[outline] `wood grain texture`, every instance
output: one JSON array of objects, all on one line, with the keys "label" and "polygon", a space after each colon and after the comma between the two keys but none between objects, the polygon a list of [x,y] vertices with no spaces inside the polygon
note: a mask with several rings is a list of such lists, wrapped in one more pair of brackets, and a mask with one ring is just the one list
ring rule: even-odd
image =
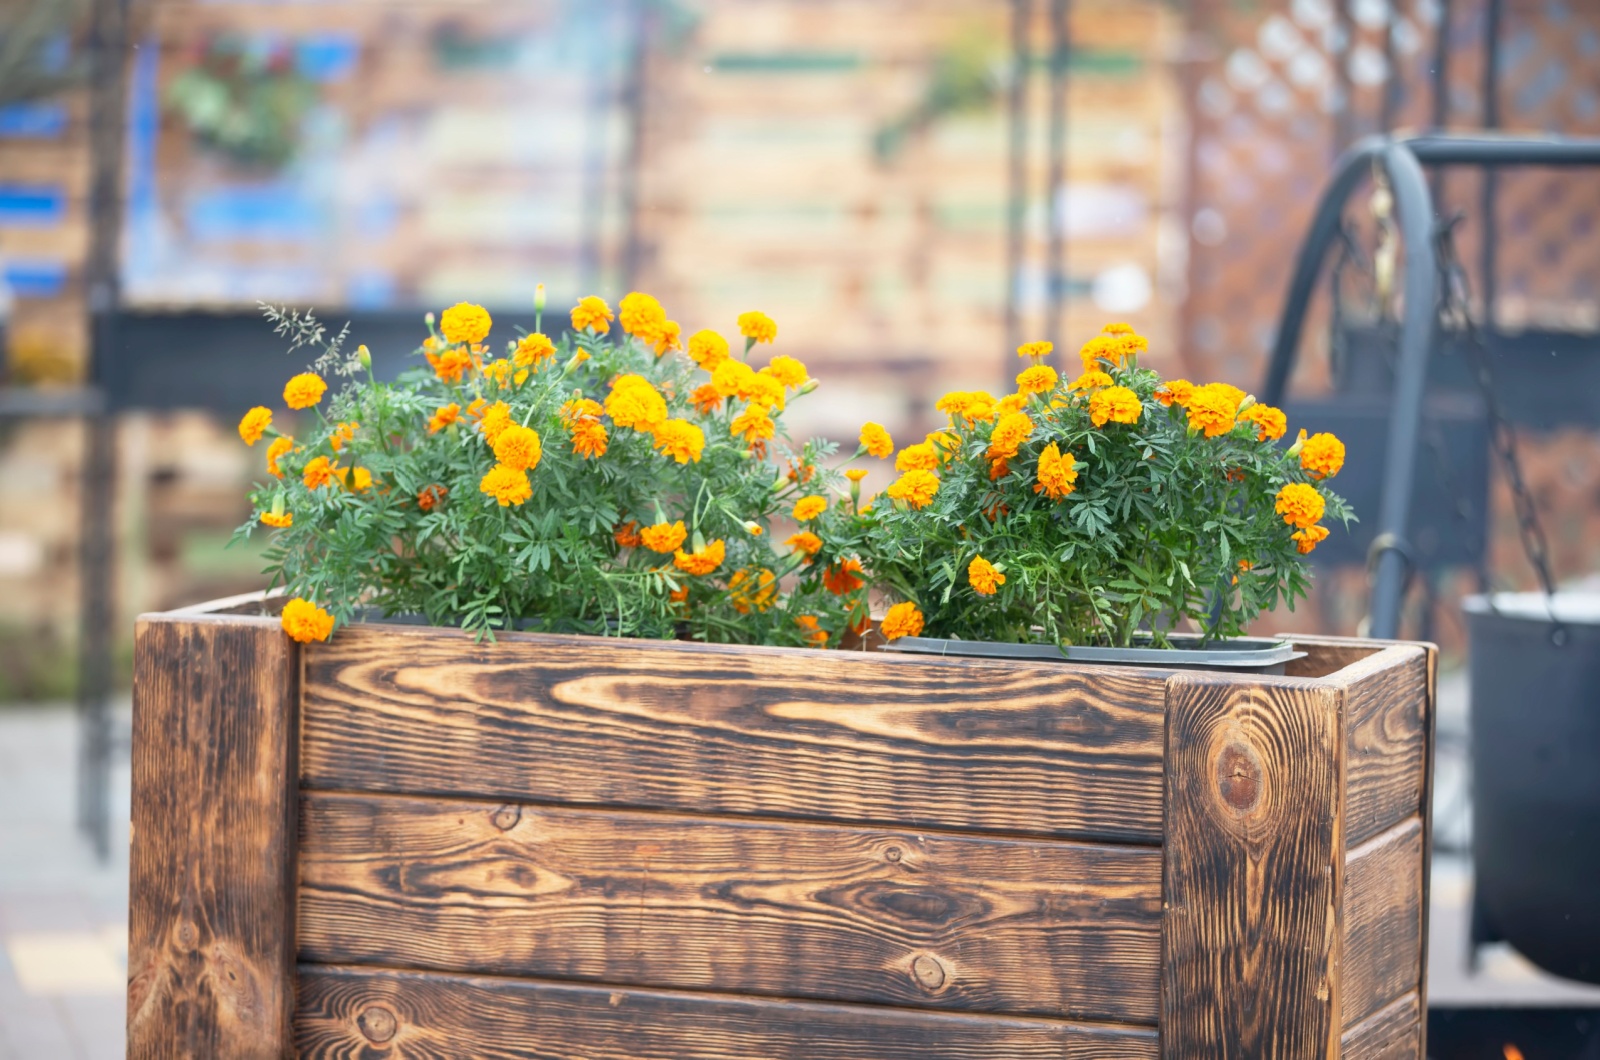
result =
[{"label": "wood grain texture", "polygon": [[1337,1054],[1340,1018],[1340,811],[1342,742],[1337,688],[1295,680],[1198,674],[1168,679],[1167,782],[1161,1035],[1163,1057],[1187,1060],[1212,1057],[1316,1057]]},{"label": "wood grain texture", "polygon": [[295,1036],[303,1060],[352,1060],[359,1057],[474,1058],[488,1060],[936,1060],[1155,1060],[1157,1051],[1154,1031],[1032,1020],[910,1012],[897,1009],[661,992],[528,981],[327,968],[310,964],[301,968]]},{"label": "wood grain texture", "polygon": [[1303,658],[1291,660],[1285,665],[1285,675],[1293,677],[1321,678],[1333,675],[1345,667],[1368,657],[1383,649],[1385,642],[1308,639],[1284,635],[1285,639],[1290,639],[1295,649],[1306,653]]},{"label": "wood grain texture", "polygon": [[1344,687],[1347,749],[1346,839],[1353,846],[1423,812],[1431,716],[1428,654],[1419,646],[1395,645],[1352,664],[1328,679]]},{"label": "wood grain texture", "polygon": [[1423,1040],[1425,1025],[1418,995],[1413,993],[1402,997],[1346,1031],[1342,1040],[1342,1060],[1423,1060],[1425,1053]]},{"label": "wood grain texture", "polygon": [[1416,817],[1349,851],[1345,865],[1343,1019],[1345,1027],[1353,1026],[1407,993],[1414,994],[1421,988],[1423,920],[1422,903],[1424,859],[1422,821]]},{"label": "wood grain texture", "polygon": [[545,978],[1156,1024],[1159,985],[1161,852],[1156,848],[936,835],[794,824],[312,792],[302,802],[299,946],[301,960]]},{"label": "wood grain texture", "polygon": [[289,1055],[293,985],[296,650],[273,620],[144,617],[137,626],[134,668],[128,1020],[128,1057],[277,1057]]},{"label": "wood grain texture", "polygon": [[888,655],[519,635],[481,644],[455,631],[352,626],[326,645],[308,648],[303,706],[302,779],[309,788],[472,796],[506,800],[831,820],[867,824],[1154,842],[1161,840],[1163,672],[911,658]]}]

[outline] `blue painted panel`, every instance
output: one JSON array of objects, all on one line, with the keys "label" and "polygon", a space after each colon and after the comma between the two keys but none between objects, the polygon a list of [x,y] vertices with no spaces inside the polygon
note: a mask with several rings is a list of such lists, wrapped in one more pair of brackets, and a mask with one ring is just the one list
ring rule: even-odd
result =
[{"label": "blue painted panel", "polygon": [[302,75],[316,82],[327,83],[344,79],[352,73],[359,59],[360,49],[358,39],[352,34],[328,33],[309,36],[300,40],[295,46],[296,66]]},{"label": "blue painted panel", "polygon": [[229,188],[197,194],[188,203],[185,210],[185,222],[190,234],[199,242],[243,240],[298,242],[315,240],[325,226],[324,211],[297,189],[286,185],[272,184]]},{"label": "blue painted panel", "polygon": [[375,270],[356,273],[346,283],[346,300],[351,307],[361,309],[378,309],[393,306],[397,301],[397,286],[395,278],[391,273]]},{"label": "blue painted panel", "polygon": [[66,105],[55,102],[14,104],[0,108],[0,137],[9,138],[52,139],[61,137],[67,128],[68,116]]},{"label": "blue painted panel", "polygon": [[44,298],[58,296],[64,292],[68,277],[68,267],[65,262],[50,260],[23,260],[11,259],[6,262],[3,271],[4,279],[15,297],[30,298]]},{"label": "blue painted panel", "polygon": [[0,226],[27,227],[45,227],[59,225],[64,221],[66,213],[66,194],[61,185],[6,183],[0,185]]}]

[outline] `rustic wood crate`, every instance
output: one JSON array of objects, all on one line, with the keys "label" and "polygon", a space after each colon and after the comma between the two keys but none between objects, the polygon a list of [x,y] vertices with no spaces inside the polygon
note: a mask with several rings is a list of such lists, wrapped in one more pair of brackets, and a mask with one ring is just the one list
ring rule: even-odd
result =
[{"label": "rustic wood crate", "polygon": [[1422,1057],[1433,649],[1414,644],[1308,639],[1290,677],[1267,677],[514,634],[490,645],[449,629],[367,625],[342,629],[330,643],[298,648],[257,605],[144,616],[136,646],[129,1056],[447,1057],[973,1060],[1078,1057]]}]

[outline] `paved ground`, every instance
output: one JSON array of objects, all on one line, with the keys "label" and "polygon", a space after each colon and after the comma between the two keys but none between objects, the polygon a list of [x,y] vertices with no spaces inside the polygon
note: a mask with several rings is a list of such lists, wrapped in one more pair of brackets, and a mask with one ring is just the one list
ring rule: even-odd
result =
[{"label": "paved ground", "polygon": [[[64,708],[0,709],[0,1060],[107,1060],[124,1055],[128,772],[118,768],[113,782],[115,829],[112,864],[97,865],[73,824],[74,713]],[[1476,974],[1466,968],[1466,932],[1470,871],[1464,856],[1437,855],[1433,887],[1430,995],[1437,1005],[1562,1005],[1600,1008],[1600,991],[1544,976],[1504,946],[1485,949]],[[1438,806],[1441,838],[1460,844],[1470,833],[1469,816],[1463,813],[1465,691],[1459,679],[1442,681]]]}]

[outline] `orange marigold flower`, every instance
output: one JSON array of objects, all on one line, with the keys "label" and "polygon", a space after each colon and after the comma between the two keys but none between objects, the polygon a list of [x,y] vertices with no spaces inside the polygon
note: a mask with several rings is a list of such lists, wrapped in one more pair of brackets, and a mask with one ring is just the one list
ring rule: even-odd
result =
[{"label": "orange marigold flower", "polygon": [[640,541],[650,550],[664,554],[674,552],[683,544],[687,537],[687,532],[684,524],[681,520],[674,523],[659,523],[642,529],[639,534]]},{"label": "orange marigold flower", "polygon": [[1017,356],[1032,358],[1036,360],[1049,355],[1053,350],[1053,343],[1048,341],[1037,341],[1023,344],[1017,348]]},{"label": "orange marigold flower", "polygon": [[537,332],[526,335],[519,340],[512,357],[514,363],[520,368],[536,367],[546,360],[555,358],[556,350],[554,344],[548,336]]},{"label": "orange marigold flower", "polygon": [[796,358],[785,355],[781,355],[773,358],[766,370],[786,388],[795,389],[804,385],[809,378],[809,373],[805,364]]},{"label": "orange marigold flower", "polygon": [[247,445],[252,446],[261,438],[266,428],[270,426],[272,419],[272,414],[269,408],[258,406],[249,410],[242,418],[238,426],[238,431],[242,439]]},{"label": "orange marigold flower", "polygon": [[1320,479],[1337,475],[1341,469],[1345,458],[1345,445],[1335,436],[1325,431],[1309,436],[1300,452],[1300,464],[1313,478]]},{"label": "orange marigold flower", "polygon": [[271,443],[266,454],[266,466],[269,473],[280,479],[284,477],[278,461],[293,450],[294,443],[292,438],[285,436],[280,436]]},{"label": "orange marigold flower", "polygon": [[1008,459],[1017,455],[1020,445],[1030,437],[1035,428],[1034,421],[1025,413],[1020,412],[1004,415],[998,422],[991,435],[987,456],[991,461]]},{"label": "orange marigold flower", "polygon": [[573,448],[574,454],[587,458],[596,458],[606,455],[609,440],[605,426],[596,420],[586,419],[577,424],[572,430]]},{"label": "orange marigold flower", "polygon": [[624,375],[616,381],[605,403],[605,410],[618,426],[631,428],[647,434],[668,419],[668,409],[664,398],[648,381],[636,375]]},{"label": "orange marigold flower", "polygon": [[530,480],[526,472],[503,464],[497,464],[480,481],[480,491],[486,495],[493,497],[501,507],[505,507],[522,504],[530,498],[532,493]]},{"label": "orange marigold flower", "polygon": [[928,505],[937,493],[940,485],[940,480],[931,470],[913,469],[907,471],[886,490],[891,499],[902,501],[914,509],[920,510]]},{"label": "orange marigold flower", "polygon": [[684,585],[676,589],[669,592],[669,600],[675,603],[685,603],[689,595],[689,585]]},{"label": "orange marigold flower", "polygon": [[1329,536],[1329,532],[1324,526],[1314,525],[1291,534],[1291,539],[1297,543],[1297,550],[1301,555],[1310,554],[1320,542]]},{"label": "orange marigold flower", "polygon": [[293,525],[293,514],[287,512],[280,514],[268,511],[260,514],[260,521],[265,525],[277,528],[287,528]]},{"label": "orange marigold flower", "polygon": [[1155,393],[1156,399],[1165,406],[1169,407],[1175,404],[1182,406],[1186,405],[1195,389],[1194,385],[1185,379],[1174,379],[1162,383]]},{"label": "orange marigold flower", "polygon": [[639,546],[642,542],[642,538],[638,530],[636,521],[631,520],[616,527],[614,531],[614,539],[620,547],[629,548]]},{"label": "orange marigold flower", "polygon": [[1092,424],[1098,428],[1109,422],[1128,424],[1137,423],[1143,411],[1142,404],[1134,391],[1124,386],[1111,386],[1095,391],[1090,398],[1090,415]]},{"label": "orange marigold flower", "polygon": [[330,445],[334,452],[339,452],[347,442],[353,440],[355,433],[360,427],[359,422],[353,421],[339,423],[331,434],[329,439]]},{"label": "orange marigold flower", "polygon": [[1060,500],[1074,491],[1078,472],[1075,466],[1076,461],[1072,453],[1062,453],[1056,443],[1052,442],[1040,452],[1037,473],[1037,482],[1034,487],[1034,492],[1045,492],[1053,500]]},{"label": "orange marigold flower", "polygon": [[711,574],[721,565],[725,557],[725,542],[718,538],[702,548],[686,553],[680,550],[676,552],[673,565],[686,573],[697,576]]},{"label": "orange marigold flower", "polygon": [[460,414],[460,406],[456,403],[450,403],[438,408],[429,420],[428,425],[428,432],[435,435],[457,421]]},{"label": "orange marigold flower", "polygon": [[836,595],[842,596],[855,591],[865,585],[865,580],[857,576],[863,569],[859,559],[851,556],[825,568],[822,577],[824,588]]},{"label": "orange marigold flower", "polygon": [[334,620],[330,614],[309,601],[296,597],[286,603],[281,613],[281,626],[294,641],[305,643],[316,641],[326,641],[334,629]]},{"label": "orange marigold flower", "polygon": [[1112,337],[1101,335],[1090,339],[1080,349],[1079,353],[1081,362],[1085,372],[1101,370],[1101,360],[1116,364]]},{"label": "orange marigold flower", "polygon": [[504,401],[498,401],[484,409],[479,422],[479,429],[486,442],[493,447],[502,432],[514,424],[509,406]]},{"label": "orange marigold flower", "polygon": [[717,331],[706,329],[697,332],[690,338],[687,351],[688,355],[699,367],[708,372],[713,372],[725,361],[729,358],[729,348],[727,342]]},{"label": "orange marigold flower", "polygon": [[1233,429],[1239,401],[1233,395],[1237,390],[1224,384],[1209,384],[1192,389],[1185,406],[1188,416],[1188,427],[1193,430],[1202,430],[1207,438],[1216,437],[1227,433]]},{"label": "orange marigold flower", "polygon": [[861,429],[859,439],[861,444],[869,455],[880,459],[888,457],[893,451],[893,442],[889,431],[881,425],[875,422],[866,422]]},{"label": "orange marigold flower", "polygon": [[542,446],[539,434],[531,428],[514,423],[499,432],[493,444],[493,450],[496,458],[501,464],[519,471],[527,471],[535,469],[542,459]]},{"label": "orange marigold flower", "polygon": [[1070,390],[1083,392],[1113,385],[1114,381],[1110,375],[1100,369],[1089,369],[1067,385]]},{"label": "orange marigold flower", "polygon": [[[1059,381],[1058,373],[1050,365],[1033,365],[1015,377],[1020,395],[1045,393],[1055,389]],[[1010,399],[1001,399],[1003,405]]]},{"label": "orange marigold flower", "polygon": [[1325,510],[1325,500],[1314,486],[1302,483],[1289,483],[1279,490],[1276,496],[1275,511],[1282,516],[1287,524],[1302,529],[1307,529],[1320,522]]},{"label": "orange marigold flower", "polygon": [[372,481],[371,472],[366,468],[357,466],[349,469],[342,469],[337,471],[337,476],[346,489],[352,492],[362,492],[371,487]]},{"label": "orange marigold flower", "polygon": [[799,499],[794,506],[792,513],[793,518],[799,522],[806,522],[819,517],[827,508],[827,499],[818,495],[811,495]]},{"label": "orange marigold flower", "polygon": [[825,645],[829,637],[828,632],[819,628],[817,616],[807,614],[795,617],[795,622],[805,633],[805,639],[817,646]]},{"label": "orange marigold flower", "polygon": [[1103,334],[1115,336],[1134,333],[1134,329],[1130,324],[1119,322],[1107,323],[1102,329]]},{"label": "orange marigold flower", "polygon": [[690,394],[690,401],[693,407],[703,415],[710,415],[719,409],[724,401],[723,397],[712,384],[708,383],[699,386]]},{"label": "orange marigold flower", "polygon": [[463,302],[444,310],[440,318],[440,332],[449,343],[470,344],[481,343],[487,336],[491,327],[491,316],[482,306]]},{"label": "orange marigold flower", "polygon": [[602,405],[591,399],[578,397],[565,402],[560,409],[560,417],[563,426],[571,431],[586,420],[597,419],[603,412]]},{"label": "orange marigold flower", "polygon": [[936,409],[949,414],[952,424],[958,415],[970,426],[976,422],[992,419],[996,412],[996,402],[992,395],[984,391],[963,392],[955,391],[946,394],[936,402]]},{"label": "orange marigold flower", "polygon": [[317,489],[329,483],[334,477],[336,470],[327,457],[317,456],[307,463],[303,471],[302,478],[304,485],[309,489]]},{"label": "orange marigold flower", "polygon": [[742,396],[748,399],[754,387],[755,372],[747,363],[729,358],[722,362],[712,374],[711,385],[724,397]]},{"label": "orange marigold flower", "polygon": [[803,462],[797,463],[791,459],[789,469],[786,475],[787,480],[801,484],[808,483],[815,475],[816,470],[815,465]]},{"label": "orange marigold flower", "polygon": [[752,608],[763,613],[770,608],[777,593],[776,577],[771,570],[760,570],[757,574],[741,569],[729,579],[728,586],[732,606],[741,614],[749,614]]},{"label": "orange marigold flower", "polygon": [[1276,441],[1286,433],[1287,425],[1286,417],[1283,411],[1274,407],[1258,403],[1250,406],[1237,415],[1237,421],[1255,423],[1258,431],[1257,441]]},{"label": "orange marigold flower", "polygon": [[907,636],[919,636],[924,629],[924,616],[914,603],[908,601],[893,605],[885,615],[880,626],[880,631],[886,640],[892,641]]},{"label": "orange marigold flower", "polygon": [[968,580],[974,591],[980,595],[993,595],[1006,580],[1005,575],[980,555],[975,557],[970,563],[968,569]]},{"label": "orange marigold flower", "polygon": [[992,458],[989,473],[989,477],[991,481],[996,481],[1004,477],[1010,473],[1009,458],[1005,457]]},{"label": "orange marigold flower", "polygon": [[296,375],[289,380],[284,388],[283,397],[289,408],[298,410],[312,407],[319,403],[328,386],[317,374],[308,372]]},{"label": "orange marigold flower", "polygon": [[730,434],[735,437],[742,436],[748,445],[761,444],[775,436],[776,425],[769,415],[766,407],[752,402],[733,419],[730,425]]},{"label": "orange marigold flower", "polygon": [[809,531],[803,531],[790,536],[785,542],[792,550],[809,558],[815,556],[824,544],[819,536]]},{"label": "orange marigold flower", "polygon": [[644,337],[647,332],[653,334],[655,329],[666,320],[665,310],[656,298],[640,292],[632,292],[625,296],[618,305],[618,320],[625,333],[632,335]]},{"label": "orange marigold flower", "polygon": [[741,314],[737,321],[740,332],[744,337],[758,343],[770,343],[774,341],[778,332],[776,323],[764,313],[752,311]]},{"label": "orange marigold flower", "polygon": [[1135,357],[1148,350],[1148,340],[1144,337],[1131,332],[1110,336],[1102,356],[1109,360],[1116,366],[1123,366]]},{"label": "orange marigold flower", "polygon": [[442,505],[448,493],[448,489],[441,484],[432,484],[425,487],[418,493],[417,498],[418,507],[425,512],[431,511]]},{"label": "orange marigold flower", "polygon": [[472,355],[468,350],[458,347],[450,347],[439,353],[425,350],[425,356],[440,380],[447,383],[459,383],[476,363]]},{"label": "orange marigold flower", "polygon": [[940,455],[933,443],[923,442],[904,447],[896,456],[895,465],[896,470],[904,472],[914,470],[932,471],[937,468],[940,462]]},{"label": "orange marigold flower", "polygon": [[1027,405],[1029,394],[1020,392],[1007,395],[1001,398],[997,404],[997,413],[1002,416],[1006,414],[1023,411]]},{"label": "orange marigold flower", "polygon": [[668,420],[656,427],[653,433],[655,448],[665,455],[670,456],[679,463],[699,462],[705,445],[705,437],[701,428],[682,418]]},{"label": "orange marigold flower", "polygon": [[867,469],[847,469],[844,473],[847,478],[853,483],[859,483],[867,477],[869,473]]},{"label": "orange marigold flower", "polygon": [[487,400],[481,397],[477,397],[471,402],[464,411],[465,415],[475,422],[480,421],[483,417],[488,406]]},{"label": "orange marigold flower", "polygon": [[669,352],[682,348],[680,323],[666,319],[641,338],[653,345],[653,351],[658,358]]},{"label": "orange marigold flower", "polygon": [[780,381],[771,373],[770,368],[763,368],[754,374],[750,381],[748,391],[742,395],[749,400],[781,411],[785,408],[786,400],[785,389]]},{"label": "orange marigold flower", "polygon": [[610,323],[614,318],[611,309],[603,299],[591,295],[581,299],[571,312],[571,320],[574,330],[579,331],[590,329],[599,334],[609,333]]}]

